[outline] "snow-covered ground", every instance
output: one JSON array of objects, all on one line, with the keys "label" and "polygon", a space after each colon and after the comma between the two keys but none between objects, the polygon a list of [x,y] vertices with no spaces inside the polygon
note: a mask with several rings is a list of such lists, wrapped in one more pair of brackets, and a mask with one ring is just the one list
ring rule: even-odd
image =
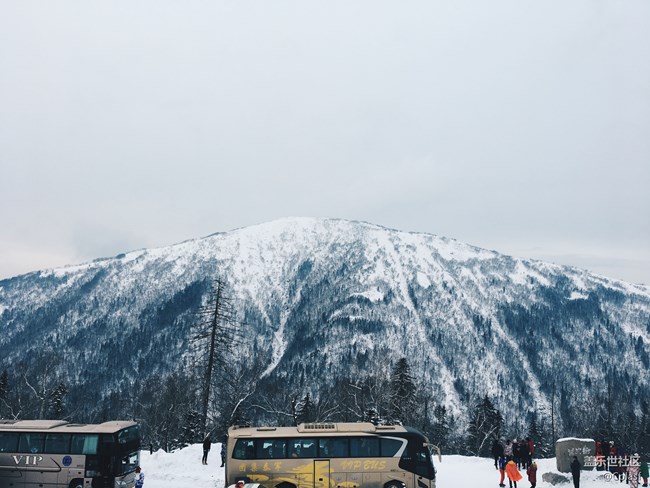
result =
[{"label": "snow-covered ground", "polygon": [[[201,465],[202,445],[193,445],[173,453],[166,453],[161,450],[151,455],[146,451],[141,452],[141,463],[145,476],[145,488],[224,488],[224,469],[220,467],[220,444],[213,444],[208,460],[208,465]],[[494,488],[498,486],[500,476],[490,459],[451,455],[442,457],[442,462],[437,462],[437,488]],[[600,472],[582,472],[580,487],[613,488],[629,485],[604,480]],[[548,488],[553,486],[542,481],[542,474],[550,471],[556,472],[555,459],[538,460],[538,488]],[[529,488],[530,484],[524,474],[524,479],[518,483],[518,488]],[[572,483],[557,486],[572,487]]]}]

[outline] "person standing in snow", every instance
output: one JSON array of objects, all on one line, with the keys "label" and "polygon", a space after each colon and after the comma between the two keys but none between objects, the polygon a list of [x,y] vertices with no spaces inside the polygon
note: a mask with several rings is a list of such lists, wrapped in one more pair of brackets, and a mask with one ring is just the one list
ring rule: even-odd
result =
[{"label": "person standing in snow", "polygon": [[494,461],[495,469],[499,469],[498,463],[499,459],[500,458],[504,456],[504,448],[502,444],[495,438],[491,449],[491,453],[494,459]]},{"label": "person standing in snow", "polygon": [[596,444],[595,454],[596,468],[597,471],[602,471],[605,469],[606,459],[604,452],[604,446],[603,448],[604,442],[602,441],[597,441]]},{"label": "person standing in snow", "polygon": [[521,467],[521,444],[519,440],[518,439],[514,439],[512,445],[512,452],[513,460],[517,466],[518,469],[522,468]]},{"label": "person standing in snow", "polygon": [[509,480],[509,488],[517,488],[517,482],[521,480],[522,476],[512,458],[507,458],[509,459],[505,469],[507,475]]},{"label": "person standing in snow", "polygon": [[579,462],[577,458],[577,456],[574,456],[573,460],[570,465],[573,479],[574,488],[579,488],[580,477],[580,473],[581,467]]},{"label": "person standing in snow", "polygon": [[513,447],[512,443],[508,438],[504,447],[504,455],[508,458],[512,456],[513,454]]},{"label": "person standing in snow", "polygon": [[221,455],[221,467],[223,467],[225,466],[226,454],[226,444],[227,440],[225,437],[222,441],[221,448],[220,457]]},{"label": "person standing in snow", "polygon": [[144,473],[141,469],[140,466],[136,466],[135,471],[135,476],[134,480],[135,484],[135,488],[142,488],[144,483]]},{"label": "person standing in snow", "polygon": [[630,488],[638,488],[639,475],[640,471],[639,459],[639,455],[635,453],[630,459],[627,469],[627,478]]},{"label": "person standing in snow", "polygon": [[534,445],[533,441],[529,436],[526,440],[526,461],[525,459],[526,464],[526,468],[530,467],[534,453]]},{"label": "person standing in snow", "polygon": [[536,486],[536,480],[537,466],[536,464],[533,460],[529,465],[527,469],[527,471],[528,479],[531,484],[531,488],[535,488]]},{"label": "person standing in snow", "polygon": [[498,461],[498,468],[500,472],[500,478],[499,487],[504,488],[505,486],[504,482],[505,476],[505,470],[507,462],[507,459],[503,456],[501,456]]},{"label": "person standing in snow", "polygon": [[649,474],[649,469],[647,461],[646,462],[645,458],[641,460],[640,465],[640,475],[642,479],[643,477],[643,487],[648,487],[648,482]]},{"label": "person standing in snow", "polygon": [[209,435],[207,435],[204,440],[203,443],[203,453],[202,464],[207,465],[207,461],[209,450],[210,452],[211,444],[211,440]]}]

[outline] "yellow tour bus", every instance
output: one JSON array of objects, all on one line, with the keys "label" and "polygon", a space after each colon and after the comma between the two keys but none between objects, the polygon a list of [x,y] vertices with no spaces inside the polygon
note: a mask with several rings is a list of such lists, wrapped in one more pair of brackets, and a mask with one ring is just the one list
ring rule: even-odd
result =
[{"label": "yellow tour bus", "polygon": [[73,424],[63,421],[41,420],[0,420],[0,488],[133,488],[135,468],[139,463],[140,437],[138,423],[127,421],[115,421],[98,424]]},{"label": "yellow tour bus", "polygon": [[381,426],[370,423],[319,423],[315,424],[301,424],[296,427],[230,427],[228,434],[226,464],[226,487],[241,480],[247,483],[257,483],[269,488],[435,488],[435,470],[431,453],[437,448],[429,443],[426,437],[416,429],[403,426]]}]

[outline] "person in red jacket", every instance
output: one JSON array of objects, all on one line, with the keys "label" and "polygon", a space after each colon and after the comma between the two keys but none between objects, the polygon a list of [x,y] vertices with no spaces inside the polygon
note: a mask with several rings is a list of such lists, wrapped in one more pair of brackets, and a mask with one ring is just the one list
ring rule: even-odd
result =
[{"label": "person in red jacket", "polygon": [[521,481],[522,477],[514,461],[510,457],[505,470],[509,480],[509,484],[510,488],[513,488],[513,482],[514,484],[514,488],[517,488],[517,481]]},{"label": "person in red jacket", "polygon": [[533,460],[527,469],[527,471],[528,479],[531,484],[531,488],[535,488],[536,486],[536,480],[537,466],[536,464]]},{"label": "person in red jacket", "polygon": [[527,447],[526,466],[527,468],[531,466],[532,460],[534,456],[534,445],[533,441],[529,436],[527,439]]}]

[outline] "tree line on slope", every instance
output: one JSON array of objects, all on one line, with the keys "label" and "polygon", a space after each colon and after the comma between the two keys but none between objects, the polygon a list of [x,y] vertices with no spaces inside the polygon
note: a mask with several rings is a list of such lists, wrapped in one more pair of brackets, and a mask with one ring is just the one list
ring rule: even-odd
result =
[{"label": "tree line on slope", "polygon": [[639,452],[650,453],[650,417],[647,403],[642,402],[640,410],[632,388],[627,390],[627,396],[615,394],[613,385],[630,383],[624,374],[610,374],[604,393],[601,389],[577,392],[564,388],[553,389],[552,410],[527,413],[528,425],[515,425],[503,416],[488,397],[464,396],[461,409],[468,413],[462,417],[451,413],[450,406],[440,403],[413,376],[407,358],[394,359],[391,374],[386,377],[368,374],[362,378],[339,377],[328,387],[309,377],[288,392],[284,378],[264,376],[265,365],[259,362],[237,358],[231,353],[242,337],[232,304],[225,295],[224,283],[217,279],[212,293],[202,306],[191,335],[188,358],[175,372],[154,374],[125,385],[116,391],[91,394],[86,387],[60,375],[64,361],[55,350],[45,349],[36,361],[25,361],[5,370],[0,376],[0,416],[12,418],[62,418],[76,421],[97,422],[118,418],[133,418],[141,423],[146,444],[169,451],[189,443],[200,442],[208,433],[215,440],[222,439],[230,425],[245,424],[294,425],[301,422],[366,421],[377,423],[400,423],[417,427],[445,452],[487,456],[493,439],[531,437],[537,446],[537,455],[551,455],[553,439],[569,435],[609,439]]},{"label": "tree line on slope", "polygon": [[553,456],[553,439],[570,435],[611,440],[641,454],[650,454],[650,408],[645,401],[639,413],[628,407],[624,399],[604,396],[595,401],[583,401],[583,408],[572,412],[583,421],[579,431],[568,431],[548,412],[532,412],[528,425],[510,425],[488,396],[476,399],[468,408],[469,421],[462,421],[451,413],[446,406],[435,402],[413,376],[406,357],[395,360],[389,377],[368,376],[363,379],[339,378],[328,390],[300,391],[287,392],[279,380],[263,382],[259,366],[228,363],[218,373],[208,410],[206,423],[202,411],[203,392],[197,387],[201,379],[196,370],[185,368],[170,375],[155,375],[138,382],[126,393],[112,392],[90,413],[81,410],[68,402],[67,385],[56,376],[25,371],[23,375],[5,370],[0,375],[0,415],[4,418],[54,418],[75,421],[98,422],[119,418],[135,419],[141,424],[144,445],[169,451],[203,440],[207,433],[216,441],[222,440],[230,425],[296,425],[302,422],[364,421],[379,424],[403,424],[418,428],[445,453],[488,456],[494,439],[531,437],[535,444],[537,457]]}]

